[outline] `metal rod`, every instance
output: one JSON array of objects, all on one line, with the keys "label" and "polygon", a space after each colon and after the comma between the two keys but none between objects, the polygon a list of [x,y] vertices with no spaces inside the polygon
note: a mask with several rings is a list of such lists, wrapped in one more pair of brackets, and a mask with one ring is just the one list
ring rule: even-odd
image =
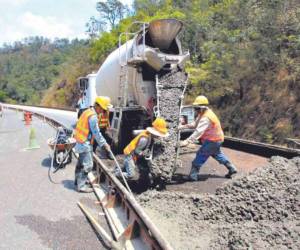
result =
[{"label": "metal rod", "polygon": [[157,110],[155,115],[158,117],[160,116],[159,103],[160,94],[159,85],[158,75],[157,74],[155,75],[156,83],[157,98],[157,106],[156,104]]},{"label": "metal rod", "polygon": [[145,23],[143,23],[143,60],[145,60]]},{"label": "metal rod", "polygon": [[109,152],[113,158],[114,161],[117,166],[117,167],[119,170],[125,185],[129,192],[132,194],[132,192],[126,180],[126,178],[125,178],[121,168],[116,158],[115,157],[115,156],[111,150]]},{"label": "metal rod", "polygon": [[176,149],[175,166],[173,170],[173,175],[177,169],[177,163],[179,155],[180,149],[180,147],[178,146],[180,139],[180,132],[178,128],[180,124],[180,120],[183,103],[184,96],[186,89],[187,85],[187,81],[189,80],[186,80],[182,94],[180,98],[180,102],[179,115],[177,127],[177,139],[176,143],[177,145]]}]

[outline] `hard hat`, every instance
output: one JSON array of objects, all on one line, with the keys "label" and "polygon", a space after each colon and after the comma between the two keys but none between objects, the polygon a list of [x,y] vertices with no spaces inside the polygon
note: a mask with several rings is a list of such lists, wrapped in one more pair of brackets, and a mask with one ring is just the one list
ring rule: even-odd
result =
[{"label": "hard hat", "polygon": [[152,127],[148,127],[146,130],[152,134],[161,137],[167,137],[169,135],[167,127],[167,125],[166,121],[162,118],[159,117],[155,119],[152,124]]},{"label": "hard hat", "polygon": [[98,104],[102,109],[107,110],[109,110],[107,109],[112,107],[111,103],[110,105],[110,101],[111,101],[109,97],[105,96],[98,96],[97,98],[96,96],[95,103]]},{"label": "hard hat", "polygon": [[201,95],[199,96],[197,96],[193,103],[193,105],[198,106],[204,105],[208,105],[209,104],[208,100],[205,96]]}]

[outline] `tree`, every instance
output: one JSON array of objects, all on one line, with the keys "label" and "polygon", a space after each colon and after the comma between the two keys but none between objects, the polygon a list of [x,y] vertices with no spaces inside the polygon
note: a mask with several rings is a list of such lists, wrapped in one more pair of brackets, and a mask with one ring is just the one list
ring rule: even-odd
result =
[{"label": "tree", "polygon": [[86,24],[86,33],[92,38],[94,38],[102,32],[104,31],[103,27],[104,28],[106,24],[104,21],[98,20],[97,20],[94,16],[90,18],[90,19]]},{"label": "tree", "polygon": [[108,0],[105,2],[98,2],[96,6],[97,11],[100,13],[100,23],[105,23],[106,25],[108,24],[111,28],[115,28],[119,21],[123,19],[126,15],[128,13],[128,9],[127,5],[123,5],[120,1],[116,0]]},{"label": "tree", "polygon": [[116,0],[108,0],[105,2],[97,2],[96,6],[96,10],[99,12],[100,16],[99,18],[94,17],[94,16],[90,18],[88,22],[86,24],[86,33],[90,35],[91,38],[94,38],[105,31],[108,30],[114,29],[119,22],[129,14],[129,10],[128,6],[121,3],[120,1]]}]

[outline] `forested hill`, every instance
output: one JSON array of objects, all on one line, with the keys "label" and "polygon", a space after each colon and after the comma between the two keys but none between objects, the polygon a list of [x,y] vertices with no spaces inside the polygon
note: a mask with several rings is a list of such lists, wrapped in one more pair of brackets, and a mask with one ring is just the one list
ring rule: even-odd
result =
[{"label": "forested hill", "polygon": [[[180,36],[183,46],[191,52],[191,59],[185,68],[189,72],[191,85],[186,101],[188,103],[198,94],[206,95],[221,119],[226,134],[234,136],[274,143],[284,143],[287,137],[300,137],[300,0],[138,0],[134,1],[133,9],[129,12],[118,0],[108,0],[97,4],[100,19],[91,18],[89,28],[93,38],[88,45],[79,41],[68,43],[61,47],[50,43],[33,46],[29,44],[8,51],[2,50],[0,56],[0,83],[1,89],[0,100],[4,98],[19,102],[38,103],[42,98],[42,104],[61,106],[68,106],[72,104],[76,85],[76,78],[98,68],[109,53],[117,48],[119,34],[125,31],[133,21],[149,21],[161,18],[176,18],[184,21],[184,30]],[[94,27],[100,27],[99,33],[95,32]],[[49,90],[43,95],[49,86]]]},{"label": "forested hill", "polygon": [[76,77],[89,72],[92,68],[89,58],[88,41],[78,40],[58,39],[52,42],[49,39],[40,37],[25,38],[22,42],[16,42],[12,45],[7,45],[0,49],[0,101],[7,102],[25,104],[41,104],[42,99],[46,97],[45,92],[50,93],[49,88],[55,92],[53,103],[49,100],[46,102],[55,106],[62,106],[69,105],[76,94]]}]

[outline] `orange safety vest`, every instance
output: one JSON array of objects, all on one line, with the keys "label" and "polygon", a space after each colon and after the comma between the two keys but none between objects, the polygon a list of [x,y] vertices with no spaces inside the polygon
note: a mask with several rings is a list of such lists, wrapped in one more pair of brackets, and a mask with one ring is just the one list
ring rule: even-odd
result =
[{"label": "orange safety vest", "polygon": [[150,137],[149,133],[145,130],[143,131],[138,135],[125,147],[124,151],[123,151],[125,155],[128,155],[132,153],[136,148],[138,144],[141,137],[145,137],[148,138]]},{"label": "orange safety vest", "polygon": [[88,109],[83,112],[78,121],[75,130],[75,132],[74,136],[77,142],[79,143],[83,143],[86,141],[87,141],[89,133],[90,133],[89,124],[89,119],[91,116],[96,114],[92,109]]},{"label": "orange safety vest", "polygon": [[108,128],[109,126],[109,111],[101,111],[98,116],[98,122],[100,130],[102,128]]},{"label": "orange safety vest", "polygon": [[208,109],[202,116],[202,117],[206,117],[210,120],[211,124],[208,129],[204,132],[200,139],[201,139],[201,141],[207,140],[211,141],[216,142],[224,141],[224,135],[220,122],[218,118],[212,110]]}]

